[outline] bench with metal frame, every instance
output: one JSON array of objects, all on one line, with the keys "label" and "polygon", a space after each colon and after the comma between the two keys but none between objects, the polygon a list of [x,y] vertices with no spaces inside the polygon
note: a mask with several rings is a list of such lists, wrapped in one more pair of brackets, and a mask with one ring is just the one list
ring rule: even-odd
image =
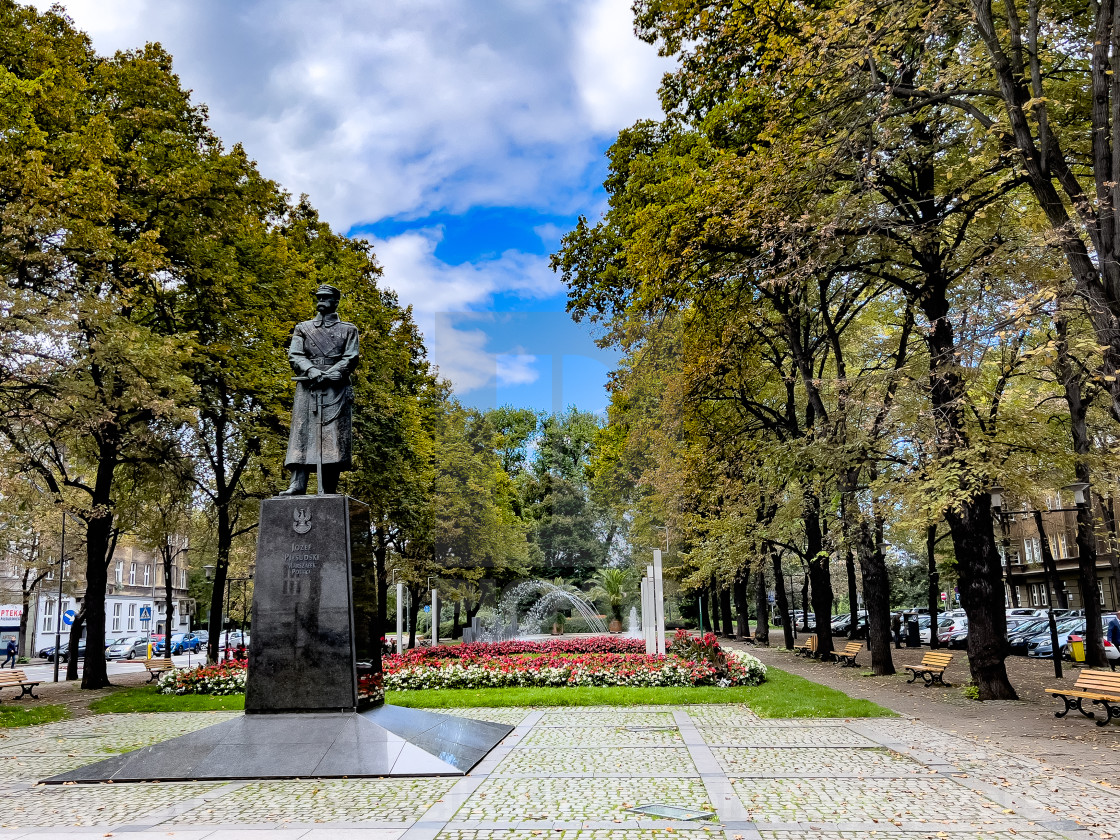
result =
[{"label": "bench with metal frame", "polygon": [[834,651],[833,654],[843,667],[857,667],[856,656],[863,650],[863,643],[856,641],[849,641],[842,651]]},{"label": "bench with metal frame", "polygon": [[34,699],[39,699],[33,690],[41,682],[28,680],[23,670],[11,669],[5,670],[0,670],[0,688],[17,687],[21,689],[21,694],[18,699],[22,699],[23,696],[28,695]]},{"label": "bench with metal frame", "polygon": [[152,658],[144,660],[144,664],[150,675],[148,681],[149,683],[155,680],[163,673],[167,671],[174,670],[175,667],[173,661],[169,658]]},{"label": "bench with metal frame", "polygon": [[953,653],[937,651],[930,651],[924,655],[920,664],[916,665],[904,665],[904,669],[911,672],[911,676],[907,683],[913,683],[920,675],[928,688],[937,682],[943,686],[948,686],[943,677],[945,671],[953,659]]},{"label": "bench with metal frame", "polygon": [[818,640],[816,635],[810,635],[803,644],[795,644],[793,647],[794,652],[799,655],[803,655],[811,657],[816,655]]},{"label": "bench with metal frame", "polygon": [[1120,672],[1103,671],[1092,669],[1083,669],[1072,688],[1047,688],[1045,692],[1058,697],[1064,701],[1066,707],[1054,715],[1059,718],[1064,717],[1071,709],[1075,709],[1088,718],[1095,718],[1095,713],[1084,709],[1081,702],[1085,699],[1090,699],[1094,705],[1102,705],[1105,716],[1103,720],[1097,721],[1097,726],[1105,726],[1114,718],[1120,718]]}]

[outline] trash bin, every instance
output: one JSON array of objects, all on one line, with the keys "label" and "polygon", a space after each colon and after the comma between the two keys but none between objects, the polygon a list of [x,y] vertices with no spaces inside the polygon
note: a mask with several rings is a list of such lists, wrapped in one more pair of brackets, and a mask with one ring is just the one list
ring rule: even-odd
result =
[{"label": "trash bin", "polygon": [[1085,645],[1083,637],[1076,635],[1070,635],[1068,638],[1068,644],[1073,662],[1085,663]]},{"label": "trash bin", "polygon": [[907,647],[920,647],[921,643],[918,619],[914,616],[908,616],[906,620],[906,639]]}]

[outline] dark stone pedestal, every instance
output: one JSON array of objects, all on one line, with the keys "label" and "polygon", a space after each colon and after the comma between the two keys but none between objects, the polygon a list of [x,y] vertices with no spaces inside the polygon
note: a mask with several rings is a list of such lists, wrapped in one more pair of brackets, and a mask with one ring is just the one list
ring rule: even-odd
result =
[{"label": "dark stone pedestal", "polygon": [[245,706],[247,714],[304,711],[356,711],[358,707],[354,608],[354,560],[360,568],[369,550],[368,508],[344,495],[269,498],[262,502],[254,586],[250,659]]},{"label": "dark stone pedestal", "polygon": [[506,725],[393,706],[361,710],[356,661],[370,643],[368,630],[374,604],[368,508],[343,495],[270,498],[262,503],[254,592],[245,716],[46,779],[45,783],[199,780],[456,775],[464,775],[514,728]]}]

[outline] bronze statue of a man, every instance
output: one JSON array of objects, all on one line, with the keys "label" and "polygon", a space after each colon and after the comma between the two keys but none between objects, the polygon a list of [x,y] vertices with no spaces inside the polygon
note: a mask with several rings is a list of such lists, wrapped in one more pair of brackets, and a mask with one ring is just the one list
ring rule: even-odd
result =
[{"label": "bronze statue of a man", "polygon": [[310,472],[319,469],[320,493],[336,493],[340,473],[350,468],[352,439],[351,408],[353,393],[350,383],[350,374],[357,365],[359,353],[358,329],[352,324],[341,321],[336,312],[341,295],[339,290],[329,285],[321,285],[315,293],[317,315],[313,319],[299,323],[294,330],[287,354],[297,382],[285,467],[291,470],[291,484],[280,496],[305,495]]}]

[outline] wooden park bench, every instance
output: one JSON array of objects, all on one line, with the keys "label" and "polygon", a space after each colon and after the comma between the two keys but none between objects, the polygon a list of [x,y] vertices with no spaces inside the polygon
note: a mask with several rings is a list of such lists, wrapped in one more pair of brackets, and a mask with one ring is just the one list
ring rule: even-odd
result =
[{"label": "wooden park bench", "polygon": [[856,641],[849,641],[842,651],[834,651],[833,656],[844,666],[857,667],[856,656],[863,650],[863,643]]},{"label": "wooden park bench", "polygon": [[170,658],[152,658],[144,660],[144,665],[150,674],[148,682],[150,683],[159,677],[159,675],[167,671],[173,670],[175,666]]},{"label": "wooden park bench", "polygon": [[1084,669],[1079,675],[1072,689],[1056,688],[1047,688],[1046,692],[1061,698],[1065,703],[1065,709],[1055,713],[1055,717],[1064,717],[1071,709],[1075,709],[1086,717],[1095,718],[1094,712],[1085,710],[1082,706],[1083,699],[1090,699],[1094,704],[1103,706],[1105,718],[1097,722],[1097,726],[1105,726],[1114,718],[1120,718],[1120,672],[1103,671],[1090,669]]},{"label": "wooden park bench", "polygon": [[904,666],[905,670],[912,672],[908,683],[913,683],[920,675],[927,687],[939,682],[943,686],[947,686],[943,678],[944,672],[954,658],[952,653],[937,651],[930,651],[924,655],[920,664]]},{"label": "wooden park bench", "polygon": [[23,670],[10,669],[6,670],[0,670],[0,688],[13,687],[18,687],[22,690],[19,699],[28,694],[34,699],[38,699],[38,695],[33,692],[34,687],[40,684],[39,681],[32,681],[28,680]]},{"label": "wooden park bench", "polygon": [[817,648],[817,635],[810,635],[803,644],[795,644],[793,647],[794,652],[799,655],[803,655],[811,657],[815,655]]}]

